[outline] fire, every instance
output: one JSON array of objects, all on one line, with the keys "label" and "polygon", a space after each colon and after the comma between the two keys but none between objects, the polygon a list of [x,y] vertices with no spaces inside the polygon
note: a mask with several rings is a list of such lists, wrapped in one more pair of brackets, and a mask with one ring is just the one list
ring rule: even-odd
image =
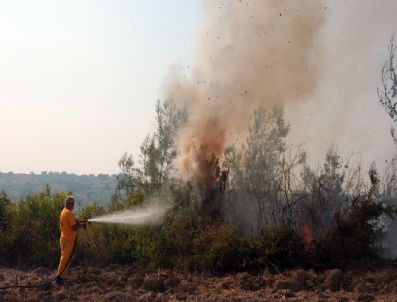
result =
[{"label": "fire", "polygon": [[303,239],[304,247],[305,252],[310,252],[313,248],[313,242],[312,244],[313,238],[313,233],[311,225],[305,221],[306,222],[303,222],[301,229],[301,234]]},{"label": "fire", "polygon": [[201,197],[201,205],[200,210],[205,216],[214,217],[218,215],[217,195],[220,187],[220,179],[222,174],[220,166],[220,162],[223,158],[225,145],[227,140],[227,131],[226,126],[216,114],[209,114],[195,120],[198,125],[186,133],[182,133],[182,136],[187,135],[180,140],[183,142],[182,147],[184,156],[180,164],[183,174],[188,175],[190,179],[195,185]]}]

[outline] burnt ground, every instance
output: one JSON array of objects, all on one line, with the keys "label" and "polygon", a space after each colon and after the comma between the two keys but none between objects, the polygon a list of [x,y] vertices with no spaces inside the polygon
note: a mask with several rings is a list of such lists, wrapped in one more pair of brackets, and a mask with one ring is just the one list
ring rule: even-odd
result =
[{"label": "burnt ground", "polygon": [[[382,268],[353,270],[342,271],[338,269],[316,272],[312,270],[294,270],[277,274],[266,272],[259,274],[238,273],[219,276],[214,276],[185,272],[177,272],[166,270],[148,271],[127,266],[111,265],[105,268],[77,267],[71,268],[70,279],[62,288],[55,285],[41,288],[23,289],[10,289],[0,291],[0,301],[341,301],[397,301],[397,268],[393,266],[386,266]],[[54,272],[42,267],[30,271],[5,268],[0,268],[0,287],[17,283],[21,284],[45,282]]]}]

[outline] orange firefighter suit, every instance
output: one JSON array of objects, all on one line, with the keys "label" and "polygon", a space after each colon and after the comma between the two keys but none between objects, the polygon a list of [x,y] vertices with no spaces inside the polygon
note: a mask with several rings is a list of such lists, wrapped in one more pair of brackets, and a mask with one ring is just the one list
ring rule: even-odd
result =
[{"label": "orange firefighter suit", "polygon": [[62,211],[60,215],[60,226],[61,234],[60,243],[61,253],[60,262],[58,267],[57,274],[59,277],[63,278],[67,275],[70,264],[70,258],[71,258],[77,234],[77,230],[73,230],[72,226],[76,224],[76,220],[74,214],[70,210],[65,207]]}]

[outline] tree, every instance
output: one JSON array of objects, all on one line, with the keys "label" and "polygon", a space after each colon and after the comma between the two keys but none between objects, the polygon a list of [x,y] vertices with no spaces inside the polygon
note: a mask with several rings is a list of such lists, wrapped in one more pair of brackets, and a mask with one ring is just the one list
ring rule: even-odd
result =
[{"label": "tree", "polygon": [[177,108],[173,100],[167,100],[162,103],[159,100],[156,105],[156,117],[157,127],[154,133],[146,137],[140,148],[140,154],[139,165],[136,165],[131,155],[124,153],[118,164],[122,172],[117,177],[117,187],[115,197],[117,199],[126,200],[137,190],[144,193],[149,193],[160,189],[163,185],[171,180],[174,166],[174,161],[177,155],[177,148],[175,139],[180,128],[186,120],[186,110]]},{"label": "tree", "polygon": [[337,212],[340,212],[348,196],[345,191],[346,169],[348,165],[344,165],[343,161],[335,147],[331,147],[328,151],[322,168],[318,173],[305,166],[302,172],[302,178],[304,187],[303,192],[304,196],[302,204],[303,219],[305,223],[309,223],[313,230],[315,237],[323,235],[330,230],[334,221],[334,217]]},{"label": "tree", "polygon": [[[382,87],[377,89],[378,97],[379,102],[380,102],[394,122],[397,122],[397,74],[394,59],[396,48],[394,41],[394,34],[390,40],[388,48],[388,58],[385,62],[382,68],[381,73]],[[390,132],[393,138],[395,144],[397,145],[397,139],[395,127],[391,127]]]},{"label": "tree", "polygon": [[397,120],[397,78],[396,67],[394,62],[394,58],[396,47],[394,43],[394,35],[390,41],[388,48],[388,58],[384,64],[382,68],[381,74],[382,86],[380,89],[378,87],[378,96],[379,102],[383,105],[385,109],[392,119],[396,122]]},{"label": "tree", "polygon": [[293,193],[293,170],[304,161],[305,155],[298,149],[295,155],[287,154],[285,139],[290,128],[285,124],[283,107],[275,107],[270,115],[264,108],[259,108],[254,111],[253,118],[253,123],[249,129],[247,140],[240,148],[230,146],[226,153],[226,164],[230,169],[230,190],[228,207],[225,211],[231,221],[239,225],[242,232],[256,236],[261,228],[278,229],[292,222],[294,213],[293,208],[295,197]]},{"label": "tree", "polygon": [[116,177],[117,182],[116,187],[115,194],[112,201],[112,205],[117,208],[116,204],[120,201],[126,200],[129,196],[133,194],[137,187],[140,182],[140,177],[141,171],[136,167],[133,159],[131,155],[124,153],[118,163],[119,167],[121,171]]},{"label": "tree", "polygon": [[170,174],[174,167],[173,163],[177,155],[177,148],[175,140],[177,133],[180,128],[186,121],[186,110],[177,108],[175,104],[171,101],[166,101],[162,104],[159,100],[156,106],[157,122],[157,131],[155,135],[156,136],[158,153],[157,167],[158,171],[158,183],[161,184],[169,180]]}]

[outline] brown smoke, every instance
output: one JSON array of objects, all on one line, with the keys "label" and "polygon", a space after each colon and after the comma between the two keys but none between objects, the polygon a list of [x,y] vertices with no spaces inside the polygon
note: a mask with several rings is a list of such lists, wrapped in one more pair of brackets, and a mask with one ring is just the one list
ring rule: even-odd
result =
[{"label": "brown smoke", "polygon": [[317,69],[315,61],[319,51],[316,45],[316,37],[324,19],[324,8],[320,1],[284,1],[280,0],[242,1],[205,1],[205,20],[198,33],[198,45],[194,65],[185,71],[190,73],[184,76],[183,72],[172,72],[166,84],[166,97],[171,98],[181,106],[186,106],[189,116],[188,123],[181,131],[179,138],[180,155],[179,160],[179,170],[182,175],[195,179],[203,190],[211,185],[207,180],[216,177],[214,169],[208,169],[208,164],[214,159],[221,159],[225,145],[248,129],[253,109],[259,106],[270,108],[276,104],[301,101],[313,91],[317,84]]}]

